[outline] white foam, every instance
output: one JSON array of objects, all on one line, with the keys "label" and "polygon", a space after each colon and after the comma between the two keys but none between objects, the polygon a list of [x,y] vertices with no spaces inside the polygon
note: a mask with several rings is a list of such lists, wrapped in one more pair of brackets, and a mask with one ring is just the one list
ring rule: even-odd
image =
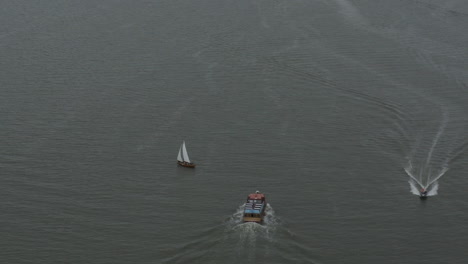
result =
[{"label": "white foam", "polygon": [[437,133],[432,142],[431,147],[429,151],[428,155],[426,159],[425,166],[423,167],[428,167],[432,157],[434,151],[436,146],[438,143],[441,136],[444,132],[446,127],[449,120],[448,113],[444,108],[442,108],[443,112],[442,113],[442,121]]},{"label": "white foam", "polygon": [[[433,182],[432,183],[432,184],[425,187],[425,188],[428,192],[427,191],[427,196],[434,196],[438,194],[438,189],[439,185],[437,181]],[[422,188],[423,188],[420,184],[416,182],[412,179],[411,179],[408,181],[410,185],[410,192],[415,195],[420,195],[419,189]]]},{"label": "white foam", "polygon": [[[412,171],[412,167],[411,162],[409,162],[407,167],[404,168],[404,169],[407,174],[411,179],[410,182],[410,186],[412,182],[413,183],[417,184],[421,187],[419,188],[424,188],[424,186],[420,179],[416,178]],[[417,187],[414,188],[418,189]]]},{"label": "white foam", "polygon": [[433,183],[428,190],[428,194],[426,195],[430,196],[434,196],[438,194],[437,192],[439,185],[437,181]]},{"label": "white foam", "polygon": [[410,188],[411,193],[415,195],[419,195],[419,191],[418,186],[415,185],[418,184],[413,181],[415,180],[409,180]]},{"label": "white foam", "polygon": [[444,166],[438,173],[436,177],[432,178],[429,174],[427,178],[424,185],[422,177],[421,175],[418,179],[416,176],[413,172],[413,168],[411,162],[408,162],[408,166],[404,168],[406,173],[410,178],[409,182],[410,186],[410,192],[415,195],[419,195],[419,189],[423,188],[427,190],[428,192],[427,196],[434,196],[438,194],[438,189],[439,187],[438,180],[450,169],[446,166]]},{"label": "white foam", "polygon": [[264,220],[262,224],[252,223],[248,222],[244,224],[243,219],[244,205],[239,206],[239,207],[235,213],[231,215],[231,216],[226,223],[226,227],[228,232],[235,232],[239,237],[241,242],[244,243],[249,244],[253,241],[259,236],[268,240],[271,240],[273,235],[276,228],[279,224],[279,220],[270,204],[266,205]]},{"label": "white foam", "polygon": [[[434,179],[432,179],[428,178],[428,182],[427,186],[428,186],[434,183],[437,183],[437,180],[441,178],[449,169],[448,167],[444,167],[438,174]],[[438,187],[438,184],[437,185]]]}]

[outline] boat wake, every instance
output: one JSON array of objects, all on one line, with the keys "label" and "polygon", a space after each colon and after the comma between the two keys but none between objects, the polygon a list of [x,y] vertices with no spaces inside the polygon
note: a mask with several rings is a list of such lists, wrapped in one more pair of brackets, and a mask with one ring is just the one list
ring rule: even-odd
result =
[{"label": "boat wake", "polygon": [[407,173],[410,178],[409,182],[410,186],[411,193],[419,196],[420,194],[419,190],[422,188],[426,189],[428,191],[427,195],[430,196],[434,196],[438,194],[437,191],[439,186],[438,181],[445,173],[447,170],[448,172],[448,167],[443,167],[436,176],[436,177],[431,178],[430,176],[424,179],[423,178],[421,174],[418,178],[413,172],[413,171],[412,167],[410,162],[409,166],[405,168],[405,172]]},{"label": "boat wake", "polygon": [[268,235],[276,229],[280,222],[279,218],[275,214],[274,210],[269,203],[266,206],[264,220],[262,224],[253,223],[249,222],[245,223],[242,221],[244,209],[244,205],[241,205],[233,215],[229,219],[226,225],[228,230],[237,231],[242,236],[262,233]]},{"label": "boat wake", "polygon": [[[419,189],[422,188],[423,188],[419,183],[412,179],[409,180],[409,181],[411,193],[418,196],[420,195]],[[428,190],[427,196],[434,196],[438,194],[437,192],[439,185],[437,181],[436,181],[429,187],[424,189]]]},{"label": "boat wake", "polygon": [[[449,146],[448,142],[443,140],[443,136],[446,132],[449,121],[449,113],[447,109],[441,106],[440,108],[441,114],[441,120],[436,133],[431,141],[422,142],[422,137],[418,138],[417,143],[414,147],[410,155],[408,155],[408,162],[405,168],[405,171],[410,178],[410,187],[413,194],[419,195],[419,189],[423,188],[428,191],[428,196],[432,196],[437,195],[438,183],[437,181],[449,170],[449,165],[448,165],[453,158],[450,152],[445,151],[440,146],[443,142],[445,146]],[[430,146],[426,155],[424,152],[419,152],[420,156],[416,155],[418,150],[423,150],[419,147],[424,143]],[[414,161],[417,166],[412,166]],[[451,149],[446,147],[446,150]]]},{"label": "boat wake", "polygon": [[216,263],[303,263],[319,264],[320,262],[314,259],[314,249],[307,246],[307,243],[300,238],[301,236],[296,234],[285,228],[283,222],[275,213],[271,205],[267,204],[264,220],[262,224],[250,222],[244,223],[243,220],[244,205],[242,205],[231,215],[226,218],[221,225],[212,226],[200,231],[188,238],[186,242],[164,252],[166,256],[163,260],[163,264],[176,263],[213,263],[217,259]]},{"label": "boat wake", "polygon": [[225,232],[226,237],[236,248],[238,257],[253,261],[258,257],[258,252],[265,252],[266,255],[275,253],[272,249],[275,239],[275,235],[277,228],[280,224],[280,221],[270,204],[267,204],[264,220],[262,224],[250,222],[244,223],[242,219],[244,210],[244,205],[241,205],[233,215],[226,221]]}]

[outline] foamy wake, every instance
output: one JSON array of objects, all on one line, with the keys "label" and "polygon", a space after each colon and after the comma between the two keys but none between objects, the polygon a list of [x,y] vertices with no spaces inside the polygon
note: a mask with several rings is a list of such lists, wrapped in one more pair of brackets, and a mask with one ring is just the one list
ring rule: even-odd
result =
[{"label": "foamy wake", "polygon": [[258,237],[264,238],[269,240],[273,239],[273,234],[280,222],[273,209],[268,203],[266,207],[264,220],[262,224],[259,224],[250,222],[244,223],[242,219],[244,210],[244,205],[241,205],[233,215],[227,220],[226,224],[226,228],[228,232],[233,232],[239,235],[240,240],[248,244],[253,244]]},{"label": "foamy wake", "polygon": [[232,263],[305,263],[318,264],[321,262],[311,259],[310,252],[314,250],[296,238],[301,237],[286,229],[280,217],[277,216],[271,206],[267,203],[264,220],[263,224],[251,223],[244,223],[242,220],[244,209],[244,205],[240,206],[225,222],[225,230],[224,237],[230,248],[229,253],[236,255],[231,257],[239,261]]},{"label": "foamy wake", "polygon": [[[410,179],[409,182],[410,186],[410,190],[412,194],[416,195],[420,195],[419,189],[423,187],[413,179]],[[438,194],[438,189],[439,185],[437,181],[434,181],[430,186],[426,188],[428,192],[427,195],[428,196],[434,196]]]},{"label": "foamy wake", "polygon": [[425,179],[420,175],[419,179],[416,176],[413,172],[413,168],[410,161],[408,165],[405,169],[405,171],[410,178],[409,182],[410,186],[410,192],[415,195],[420,195],[419,189],[423,188],[428,191],[428,196],[434,196],[438,194],[438,191],[437,193],[439,187],[438,180],[448,171],[448,167],[443,167],[438,173],[435,177],[431,177],[431,175],[430,175]]}]

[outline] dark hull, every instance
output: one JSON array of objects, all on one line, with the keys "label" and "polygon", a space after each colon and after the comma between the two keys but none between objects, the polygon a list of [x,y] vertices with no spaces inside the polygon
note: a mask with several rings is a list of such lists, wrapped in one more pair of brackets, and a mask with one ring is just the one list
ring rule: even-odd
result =
[{"label": "dark hull", "polygon": [[259,219],[261,220],[245,220],[242,222],[247,223],[251,223],[249,222],[253,223],[262,224],[263,223],[263,219]]},{"label": "dark hull", "polygon": [[195,168],[196,165],[194,163],[190,163],[177,161],[178,165],[189,168]]},{"label": "dark hull", "polygon": [[243,220],[244,223],[250,222],[259,223],[257,224],[262,224],[264,219],[264,216],[260,217],[262,218],[254,218],[248,217],[244,217]]}]

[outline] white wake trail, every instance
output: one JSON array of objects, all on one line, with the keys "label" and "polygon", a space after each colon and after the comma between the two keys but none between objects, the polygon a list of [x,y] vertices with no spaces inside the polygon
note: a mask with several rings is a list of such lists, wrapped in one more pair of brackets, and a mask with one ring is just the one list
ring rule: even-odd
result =
[{"label": "white wake trail", "polygon": [[437,177],[436,177],[432,180],[429,182],[428,183],[426,187],[429,186],[434,183],[437,183],[437,180],[441,178],[445,173],[445,172],[449,170],[449,168],[448,167],[444,167],[439,173]]},{"label": "white wake trail", "polygon": [[437,180],[441,178],[449,168],[448,167],[444,167],[435,178],[425,184],[425,185],[420,182],[415,176],[412,172],[412,167],[410,163],[405,169],[405,171],[410,178],[411,179],[407,182],[410,184],[410,192],[415,195],[420,195],[420,191],[418,191],[422,188],[426,189],[428,191],[427,196],[434,196],[438,194],[438,190],[439,186]]},{"label": "white wake trail", "polygon": [[409,180],[410,188],[411,193],[415,195],[419,195],[419,191],[417,185],[416,187],[416,183],[412,180]]},{"label": "white wake trail", "polygon": [[440,170],[437,174],[437,176],[433,177],[433,168],[430,164],[432,160],[434,153],[439,142],[446,129],[449,119],[448,112],[442,109],[442,120],[435,136],[433,139],[426,158],[424,162],[420,168],[415,170],[413,168],[411,159],[408,160],[408,165],[404,168],[406,173],[410,178],[409,184],[410,182],[411,193],[419,196],[419,189],[423,188],[427,190],[429,196],[437,195],[438,185],[438,180],[449,170],[448,166],[447,161],[443,163]]},{"label": "white wake trail", "polygon": [[434,182],[434,183],[428,191],[428,194],[426,195],[430,196],[434,196],[438,194],[437,192],[438,188],[439,187],[438,182]]},{"label": "white wake trail", "polygon": [[[428,191],[427,196],[434,196],[438,194],[438,189],[439,185],[438,182],[432,182],[434,183],[426,188]],[[415,195],[420,195],[420,193],[417,185],[420,185],[413,180],[411,179],[408,181],[410,185],[410,192]]]},{"label": "white wake trail", "polygon": [[267,239],[272,239],[272,236],[277,227],[280,225],[280,221],[270,204],[266,205],[264,220],[262,224],[252,223],[244,223],[242,219],[244,210],[244,205],[241,205],[234,214],[230,217],[226,223],[228,233],[233,231],[238,234],[242,241],[254,241],[257,236],[261,236]]},{"label": "white wake trail", "polygon": [[[418,179],[414,176],[412,172],[412,167],[410,163],[409,166],[410,167],[405,167],[404,169],[408,176],[416,183],[422,188],[424,188],[424,186],[419,179]],[[419,192],[417,188],[416,190],[418,193],[419,195]],[[410,180],[410,184],[411,186],[411,182]]]},{"label": "white wake trail", "polygon": [[[448,116],[447,111],[443,111],[443,116],[442,121],[437,133],[432,142],[431,147],[428,154],[424,167],[427,168],[431,160],[434,150],[438,143],[441,136],[445,130],[446,127],[449,119]],[[420,177],[422,176],[423,170],[421,170],[420,173]]]}]

